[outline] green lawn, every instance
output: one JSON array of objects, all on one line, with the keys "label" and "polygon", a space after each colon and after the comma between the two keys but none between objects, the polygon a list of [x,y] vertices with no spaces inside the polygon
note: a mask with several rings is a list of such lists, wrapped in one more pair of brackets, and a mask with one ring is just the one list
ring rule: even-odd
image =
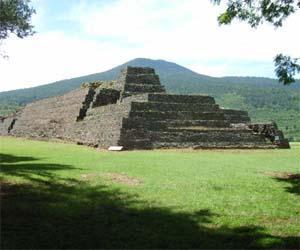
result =
[{"label": "green lawn", "polygon": [[4,137],[0,137],[1,174],[1,249],[43,249],[47,248],[56,249],[138,248],[198,248],[231,249],[252,248],[295,249],[299,248],[300,233],[300,192],[299,188],[300,158],[300,144],[294,143],[291,150],[220,150],[216,151],[202,150],[197,151],[183,150],[108,152],[77,145],[34,141]]}]

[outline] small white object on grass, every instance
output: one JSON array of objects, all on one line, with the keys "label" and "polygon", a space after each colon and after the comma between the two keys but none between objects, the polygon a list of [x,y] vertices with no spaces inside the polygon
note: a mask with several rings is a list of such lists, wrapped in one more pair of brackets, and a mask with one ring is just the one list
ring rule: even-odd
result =
[{"label": "small white object on grass", "polygon": [[123,147],[124,146],[111,146],[107,149],[110,151],[122,151]]}]

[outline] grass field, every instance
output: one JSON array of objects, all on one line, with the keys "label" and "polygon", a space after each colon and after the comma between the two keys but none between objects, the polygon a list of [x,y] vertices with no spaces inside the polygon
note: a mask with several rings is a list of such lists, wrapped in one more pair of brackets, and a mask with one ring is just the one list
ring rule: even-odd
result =
[{"label": "grass field", "polygon": [[300,144],[294,143],[291,150],[233,150],[203,151],[182,150],[107,152],[76,145],[0,137],[1,174],[1,249],[63,249],[132,248],[181,248],[240,249],[250,248],[295,249],[299,248],[300,233],[300,185],[299,181],[300,165]]}]

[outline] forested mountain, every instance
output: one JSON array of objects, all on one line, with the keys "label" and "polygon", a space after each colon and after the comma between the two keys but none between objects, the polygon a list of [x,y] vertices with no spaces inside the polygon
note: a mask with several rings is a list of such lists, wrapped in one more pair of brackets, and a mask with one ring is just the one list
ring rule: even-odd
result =
[{"label": "forested mountain", "polygon": [[98,80],[111,80],[117,78],[121,69],[128,65],[132,66],[153,67],[159,75],[162,83],[170,93],[191,93],[195,94],[200,93],[205,93],[214,96],[219,104],[225,107],[247,110],[254,121],[262,121],[275,120],[284,131],[287,137],[292,140],[300,140],[300,80],[289,86],[284,86],[274,79],[257,77],[225,77],[217,78],[199,74],[177,64],[161,60],[154,60],[138,58],[116,67],[108,71],[60,81],[36,87],[10,91],[0,93],[0,111],[2,115],[13,111],[18,107],[33,101],[40,99],[63,94],[73,89],[77,88],[84,82]]}]

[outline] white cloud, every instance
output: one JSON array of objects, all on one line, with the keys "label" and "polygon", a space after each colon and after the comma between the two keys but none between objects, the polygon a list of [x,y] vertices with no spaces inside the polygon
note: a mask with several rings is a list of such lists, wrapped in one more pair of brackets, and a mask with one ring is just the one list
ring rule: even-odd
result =
[{"label": "white cloud", "polygon": [[[174,58],[189,58],[194,59],[198,58],[213,59],[238,59],[245,60],[272,59],[277,52],[281,51],[293,54],[298,53],[297,30],[296,26],[300,19],[298,16],[294,15],[286,22],[285,27],[275,30],[271,25],[264,25],[256,29],[252,29],[246,24],[236,23],[229,26],[224,26],[220,27],[217,23],[217,16],[221,9],[214,6],[208,1],[188,0],[190,1],[163,1],[151,0],[145,1],[127,0],[123,0],[104,7],[97,8],[97,6],[90,7],[83,5],[77,8],[74,15],[79,21],[86,34],[102,38],[109,38],[122,41],[126,40],[140,45],[143,50],[155,55]],[[159,7],[160,2],[165,4]],[[289,42],[287,47],[287,38]]]},{"label": "white cloud", "polygon": [[[217,26],[217,16],[222,7],[213,6],[210,1],[188,0],[124,0],[103,2],[82,0],[79,4],[75,3],[74,8],[53,18],[61,21],[61,25],[39,33],[32,37],[21,40],[14,38],[8,39],[4,47],[10,58],[8,60],[0,59],[0,91],[42,84],[62,79],[103,71],[136,57],[145,57],[169,60],[192,68],[200,73],[219,76],[224,75],[251,75],[268,76],[272,75],[272,59],[279,52],[299,56],[299,50],[297,32],[300,16],[296,15],[290,17],[285,23],[283,28],[275,29],[269,25],[264,25],[252,30],[247,24],[237,22],[229,26]],[[49,15],[43,1],[37,1],[39,14],[34,20],[38,27],[47,29],[47,25],[43,25]],[[77,27],[77,32],[72,34],[69,30],[63,30],[66,21],[73,22]]]},{"label": "white cloud", "polygon": [[9,55],[9,59],[0,59],[1,77],[0,85],[2,90],[13,89],[17,87],[26,87],[38,85],[76,76],[98,72],[106,70],[116,65],[121,61],[125,60],[123,51],[120,47],[112,46],[108,43],[101,43],[89,40],[69,37],[60,32],[48,32],[50,33],[38,34],[33,37],[22,40],[15,38],[11,38],[6,42],[5,50]]}]

